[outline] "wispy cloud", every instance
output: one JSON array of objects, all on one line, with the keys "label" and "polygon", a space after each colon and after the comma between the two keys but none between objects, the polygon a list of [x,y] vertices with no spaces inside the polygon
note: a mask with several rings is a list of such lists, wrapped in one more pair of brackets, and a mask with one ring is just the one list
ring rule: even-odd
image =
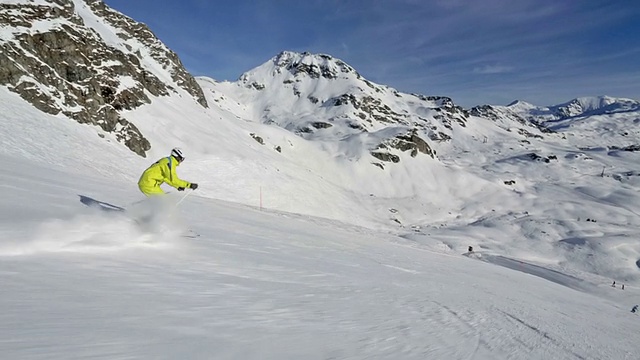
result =
[{"label": "wispy cloud", "polygon": [[486,65],[479,67],[475,67],[472,71],[473,73],[478,74],[494,74],[507,73],[513,71],[513,67],[509,66],[499,65]]}]

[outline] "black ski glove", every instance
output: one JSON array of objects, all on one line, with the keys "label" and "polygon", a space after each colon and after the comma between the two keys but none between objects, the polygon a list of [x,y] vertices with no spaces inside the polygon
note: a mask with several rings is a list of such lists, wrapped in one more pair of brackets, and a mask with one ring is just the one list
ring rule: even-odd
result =
[{"label": "black ski glove", "polygon": [[190,185],[190,189],[195,190],[198,188],[198,184],[195,183],[191,183]]},{"label": "black ski glove", "polygon": [[179,191],[183,191],[186,189],[183,187],[178,187],[177,190]]}]

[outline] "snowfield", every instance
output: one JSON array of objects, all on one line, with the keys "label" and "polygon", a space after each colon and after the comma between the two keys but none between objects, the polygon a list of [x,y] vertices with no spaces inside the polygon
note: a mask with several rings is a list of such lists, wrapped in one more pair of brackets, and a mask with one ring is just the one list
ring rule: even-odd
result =
[{"label": "snowfield", "polygon": [[[184,193],[173,192],[161,203],[148,205],[136,188],[137,177],[162,151],[142,160],[107,137],[99,139],[94,128],[41,113],[1,88],[0,176],[0,358],[9,359],[637,359],[640,352],[639,317],[629,311],[640,299],[637,282],[627,281],[625,290],[610,286],[612,279],[590,270],[597,268],[611,269],[619,257],[607,259],[606,252],[613,248],[631,258],[626,270],[632,273],[638,250],[630,239],[634,230],[621,231],[630,220],[625,211],[635,211],[632,192],[612,194],[613,187],[583,187],[585,193],[601,200],[605,210],[589,210],[597,220],[590,235],[563,239],[570,247],[589,242],[593,256],[577,257],[570,265],[557,260],[566,256],[548,242],[521,238],[523,231],[539,229],[540,216],[531,219],[521,210],[506,212],[519,198],[549,210],[553,196],[568,197],[566,188],[545,187],[527,196],[527,186],[539,186],[518,178],[519,193],[487,203],[460,198],[451,199],[463,204],[459,215],[479,214],[475,221],[452,215],[447,223],[411,227],[363,226],[374,222],[375,216],[346,213],[335,193],[355,204],[363,199],[319,178],[316,171],[292,172],[298,166],[259,157],[262,168],[255,168],[257,150],[237,145],[234,157],[226,158],[196,135],[191,154],[177,173],[202,186],[176,206]],[[262,181],[276,183],[289,175],[292,189],[300,177],[314,182],[306,188],[307,197],[330,206],[331,217],[311,216],[321,206],[309,201],[306,213],[286,212],[270,201],[261,210],[258,192]],[[558,204],[557,211],[547,213],[549,235],[562,227],[562,215],[572,204]],[[151,231],[133,220],[140,209],[157,214]],[[388,212],[388,203],[380,199],[366,203],[372,214]],[[515,170],[518,159],[490,165]],[[613,223],[596,228],[609,213],[618,215]],[[615,245],[595,247],[606,234]],[[486,216],[485,206],[496,208],[496,217]],[[444,203],[448,195],[432,195],[436,203]],[[263,180],[249,171],[262,172]],[[477,251],[466,254],[469,244]]]},{"label": "snowfield", "polygon": [[[635,288],[620,289],[591,283],[522,263],[480,255],[481,260],[459,254],[444,254],[410,240],[344,223],[206,199],[193,194],[177,207],[175,215],[152,233],[142,233],[127,214],[84,205],[81,196],[123,207],[140,196],[125,182],[72,174],[4,157],[0,177],[2,244],[0,248],[0,345],[4,359],[67,359],[71,358],[138,359],[371,359],[636,359],[638,351],[638,317],[628,311],[640,294]],[[189,227],[201,235],[195,238],[183,237]]]}]

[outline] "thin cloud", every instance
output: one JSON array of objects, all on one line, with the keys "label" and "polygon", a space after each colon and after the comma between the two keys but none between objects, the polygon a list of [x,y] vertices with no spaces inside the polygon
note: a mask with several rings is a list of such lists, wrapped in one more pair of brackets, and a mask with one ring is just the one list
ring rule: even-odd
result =
[{"label": "thin cloud", "polygon": [[511,72],[513,71],[513,67],[501,65],[484,65],[486,66],[478,67],[474,68],[472,72],[476,74],[498,74]]}]

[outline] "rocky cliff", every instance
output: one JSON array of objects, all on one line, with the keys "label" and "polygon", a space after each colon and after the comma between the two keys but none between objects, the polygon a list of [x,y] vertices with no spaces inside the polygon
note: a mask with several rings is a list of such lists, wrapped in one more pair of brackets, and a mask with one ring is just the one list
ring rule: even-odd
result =
[{"label": "rocky cliff", "polygon": [[119,111],[125,109],[129,110],[151,102],[150,96],[166,96],[172,93],[186,92],[203,107],[208,106],[201,89],[193,78],[184,68],[178,57],[158,40],[147,26],[137,22],[107,7],[101,0],[46,0],[30,1],[24,0],[0,4],[0,82],[42,111],[52,114],[63,114],[81,123],[99,126],[103,130],[114,134],[117,139],[142,157],[152,146],[135,125],[120,116]]}]

